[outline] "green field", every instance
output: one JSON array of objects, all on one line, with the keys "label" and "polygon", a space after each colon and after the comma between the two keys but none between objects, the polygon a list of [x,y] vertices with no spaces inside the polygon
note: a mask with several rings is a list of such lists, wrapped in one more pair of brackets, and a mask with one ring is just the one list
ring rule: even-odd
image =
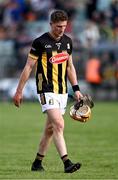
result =
[{"label": "green field", "polygon": [[58,155],[53,142],[44,160],[44,168],[47,170],[44,172],[30,172],[31,165],[37,151],[39,139],[44,125],[45,120],[45,115],[42,115],[40,107],[38,103],[25,103],[18,109],[11,103],[0,103],[0,179],[66,179],[118,179],[118,102],[96,102],[92,115],[92,119],[85,124],[71,120],[68,114],[69,108],[71,104],[68,105],[67,112],[65,116],[65,138],[67,143],[68,149],[68,153],[70,157],[74,162],[79,161],[82,163],[82,168],[78,171],[72,174],[67,174],[63,173],[63,165]]}]

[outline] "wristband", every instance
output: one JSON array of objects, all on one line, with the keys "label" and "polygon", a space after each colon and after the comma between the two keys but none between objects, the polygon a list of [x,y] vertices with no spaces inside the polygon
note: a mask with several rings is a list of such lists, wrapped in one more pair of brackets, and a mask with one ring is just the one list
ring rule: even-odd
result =
[{"label": "wristband", "polygon": [[74,92],[79,91],[80,91],[79,85],[73,85],[72,88]]}]

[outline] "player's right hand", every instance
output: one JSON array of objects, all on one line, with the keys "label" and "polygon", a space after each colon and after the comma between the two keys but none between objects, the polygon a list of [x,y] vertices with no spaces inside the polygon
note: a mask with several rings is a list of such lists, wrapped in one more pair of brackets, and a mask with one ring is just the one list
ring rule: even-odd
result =
[{"label": "player's right hand", "polygon": [[20,107],[20,105],[22,102],[22,93],[18,92],[16,92],[13,98],[14,105],[17,107]]}]

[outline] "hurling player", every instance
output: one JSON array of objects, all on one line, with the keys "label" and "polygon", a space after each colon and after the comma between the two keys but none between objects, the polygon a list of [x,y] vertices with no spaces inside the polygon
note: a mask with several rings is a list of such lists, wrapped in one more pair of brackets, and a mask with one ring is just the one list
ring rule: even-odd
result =
[{"label": "hurling player", "polygon": [[67,149],[63,133],[64,133],[64,120],[63,116],[66,108],[68,95],[67,90],[67,77],[71,84],[77,101],[82,95],[78,85],[77,78],[74,66],[72,60],[72,43],[71,38],[64,34],[67,25],[68,19],[66,12],[59,10],[55,10],[50,17],[50,31],[45,33],[33,41],[31,49],[28,55],[27,61],[23,71],[21,75],[17,89],[13,99],[16,106],[19,107],[22,101],[23,89],[27,81],[34,66],[36,66],[36,82],[38,98],[42,108],[42,112],[46,113],[47,115],[45,126],[39,145],[39,147],[34,161],[31,168],[32,171],[44,171],[44,169],[42,161],[45,156],[51,141],[53,140],[60,157],[64,165],[64,173],[71,173],[76,171],[80,169],[81,165],[79,162],[73,163],[70,159],[68,155]]}]

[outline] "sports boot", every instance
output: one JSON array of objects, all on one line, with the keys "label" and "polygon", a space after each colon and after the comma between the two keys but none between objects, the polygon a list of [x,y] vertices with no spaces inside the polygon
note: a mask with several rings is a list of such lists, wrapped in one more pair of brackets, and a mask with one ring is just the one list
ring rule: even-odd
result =
[{"label": "sports boot", "polygon": [[41,163],[39,163],[39,162],[36,158],[35,160],[32,164],[31,170],[34,171],[44,171],[44,169]]},{"label": "sports boot", "polygon": [[80,169],[81,165],[80,163],[72,163],[70,160],[70,165],[64,168],[64,172],[67,173],[72,173]]}]

